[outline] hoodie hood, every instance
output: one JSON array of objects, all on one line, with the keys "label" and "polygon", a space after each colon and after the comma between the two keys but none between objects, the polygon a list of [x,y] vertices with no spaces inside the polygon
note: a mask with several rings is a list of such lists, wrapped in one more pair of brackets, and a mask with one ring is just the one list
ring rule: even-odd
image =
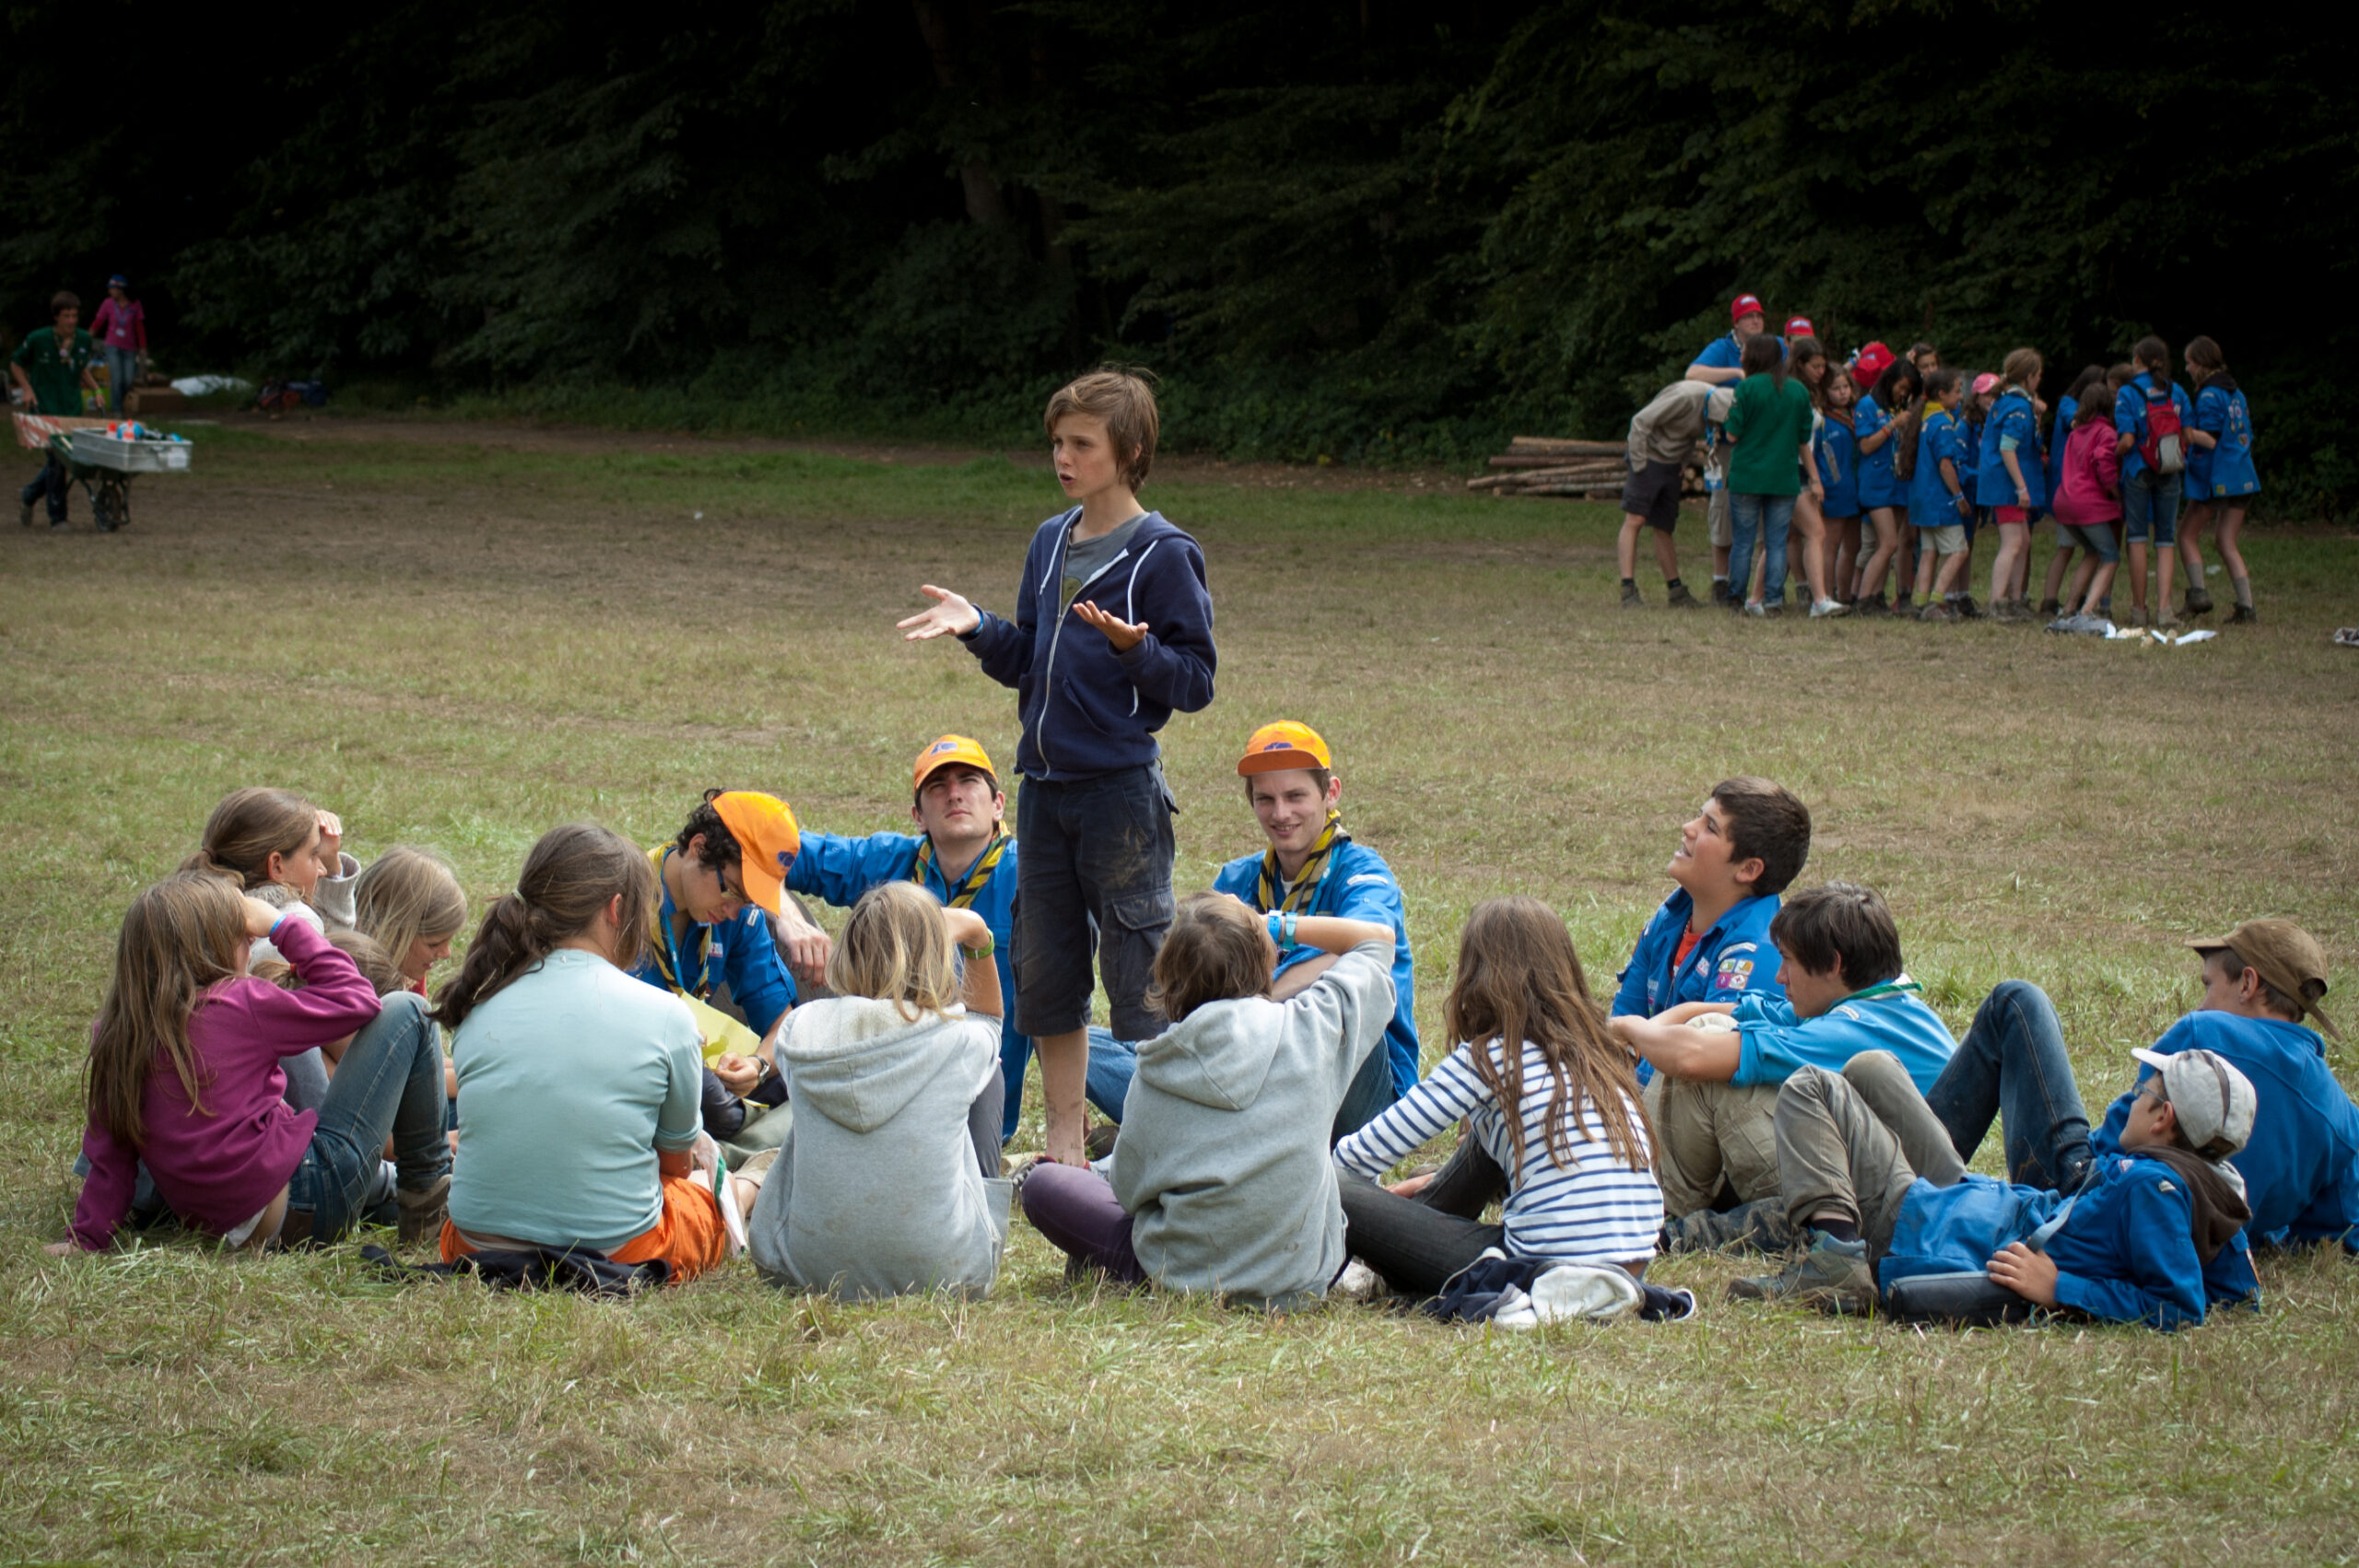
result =
[{"label": "hoodie hood", "polygon": [[1226,1111],[1245,1110],[1261,1097],[1280,1042],[1284,1013],[1283,1006],[1262,998],[1238,998],[1203,1004],[1178,1027],[1139,1047],[1135,1073],[1156,1089],[1196,1105]]},{"label": "hoodie hood", "polygon": [[[913,1022],[894,1002],[861,997],[833,997],[809,1003],[793,1013],[777,1049],[781,1060],[792,1063],[794,1097],[852,1132],[872,1132],[894,1117],[942,1072],[941,1054],[927,1039],[942,1027],[945,1016],[921,1011]],[[963,1006],[954,1006],[946,1016],[953,1021],[966,1016]]]}]

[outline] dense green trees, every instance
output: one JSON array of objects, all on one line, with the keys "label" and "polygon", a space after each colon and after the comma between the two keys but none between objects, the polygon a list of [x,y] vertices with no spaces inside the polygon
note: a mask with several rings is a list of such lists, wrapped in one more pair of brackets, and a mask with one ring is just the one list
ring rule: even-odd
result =
[{"label": "dense green trees", "polygon": [[1242,452],[1352,457],[1471,450],[1509,425],[1603,434],[1717,331],[1738,286],[1809,314],[1838,343],[1931,335],[1955,363],[1987,364],[2027,341],[2062,375],[2146,331],[2218,336],[2252,396],[2273,492],[2359,503],[2359,446],[2311,384],[2351,356],[2354,88],[2297,12],[2159,6],[2130,14],[2032,0],[1487,3],[991,0],[679,0],[651,15],[413,0],[298,21],[141,11],[124,30],[54,5],[12,9],[0,288],[16,331],[55,287],[135,272],[174,359],[466,388],[686,387],[805,417],[1023,432],[1046,381],[1102,355],[1151,364],[1166,374],[1175,438]]}]

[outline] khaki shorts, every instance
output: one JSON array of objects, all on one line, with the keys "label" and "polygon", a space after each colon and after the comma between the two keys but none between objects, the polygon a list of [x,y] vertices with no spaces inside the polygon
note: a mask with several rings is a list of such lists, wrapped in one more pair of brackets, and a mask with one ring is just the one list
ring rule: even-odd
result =
[{"label": "khaki shorts", "polygon": [[1731,493],[1726,487],[1709,491],[1708,501],[1708,543],[1715,548],[1730,548],[1732,544]]},{"label": "khaki shorts", "polygon": [[1966,552],[1969,546],[1963,523],[1952,523],[1934,528],[1918,530],[1920,539],[1929,539],[1936,554],[1944,557]]}]

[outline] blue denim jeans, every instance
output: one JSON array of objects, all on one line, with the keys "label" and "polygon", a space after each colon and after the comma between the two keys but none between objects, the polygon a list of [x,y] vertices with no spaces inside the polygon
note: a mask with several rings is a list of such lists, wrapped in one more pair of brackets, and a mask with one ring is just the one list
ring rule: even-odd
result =
[{"label": "blue denim jeans", "polygon": [[2078,1091],[2054,1007],[2039,987],[2012,979],[1995,988],[1979,1009],[1967,1034],[1926,1097],[1962,1161],[1970,1161],[1995,1117],[2001,1120],[2007,1177],[2013,1183],[2067,1192],[2078,1189],[2090,1165],[2090,1125]]},{"label": "blue denim jeans", "polygon": [[20,490],[20,504],[28,509],[45,497],[48,521],[53,524],[61,524],[67,521],[67,504],[71,485],[69,472],[53,452],[47,456],[44,466],[39,474]]},{"label": "blue denim jeans", "polygon": [[1790,496],[1766,496],[1737,493],[1731,496],[1731,543],[1729,570],[1732,597],[1741,600],[1751,579],[1753,551],[1758,539],[1766,551],[1763,603],[1782,603],[1785,592],[1787,546],[1796,497]]},{"label": "blue denim jeans", "polygon": [[124,410],[124,399],[135,383],[137,369],[137,354],[135,349],[123,349],[107,346],[103,351],[110,375],[109,398],[111,411],[119,416]]},{"label": "blue denim jeans", "polygon": [[2144,468],[2123,480],[2120,486],[2125,543],[2143,543],[2150,537],[2157,546],[2167,547],[2176,544],[2176,532],[2184,483],[2183,474],[2159,475],[2150,468]]},{"label": "blue denim jeans", "polygon": [[424,998],[406,992],[386,996],[380,1015],[357,1034],[339,1062],[320,1110],[311,1142],[290,1181],[289,1209],[312,1214],[311,1240],[322,1245],[341,1235],[367,1214],[371,1184],[381,1165],[381,1151],[390,1133],[393,1141],[399,1189],[423,1192],[449,1171],[451,1156],[443,1128],[445,1104],[443,1059]]},{"label": "blue denim jeans", "polygon": [[1036,1039],[1086,1027],[1094,989],[1093,957],[1101,964],[1113,1033],[1129,1040],[1151,1037],[1161,1025],[1144,1001],[1155,957],[1177,911],[1171,881],[1175,854],[1171,803],[1159,766],[1149,764],[1094,779],[1054,782],[1025,778],[1016,801],[1017,891],[1013,914],[1011,968],[1015,981],[1015,1017],[1018,1031]]},{"label": "blue denim jeans", "polygon": [[[1119,1124],[1136,1064],[1137,1043],[1117,1039],[1109,1030],[1094,1025],[1088,1030],[1089,1058],[1086,1084],[1086,1098],[1106,1117]],[[1365,1126],[1398,1099],[1386,1043],[1380,1036],[1348,1088],[1331,1129],[1331,1146]]]}]

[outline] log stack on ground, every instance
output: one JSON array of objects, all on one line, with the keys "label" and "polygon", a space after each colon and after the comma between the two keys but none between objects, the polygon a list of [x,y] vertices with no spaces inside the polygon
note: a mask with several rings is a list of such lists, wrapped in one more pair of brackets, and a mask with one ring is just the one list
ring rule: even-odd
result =
[{"label": "log stack on ground", "polygon": [[[1513,437],[1508,451],[1487,460],[1492,473],[1468,480],[1468,488],[1501,496],[1532,496],[1617,500],[1628,474],[1625,442],[1539,437]],[[1701,494],[1700,471],[1691,471],[1685,489]]]}]

